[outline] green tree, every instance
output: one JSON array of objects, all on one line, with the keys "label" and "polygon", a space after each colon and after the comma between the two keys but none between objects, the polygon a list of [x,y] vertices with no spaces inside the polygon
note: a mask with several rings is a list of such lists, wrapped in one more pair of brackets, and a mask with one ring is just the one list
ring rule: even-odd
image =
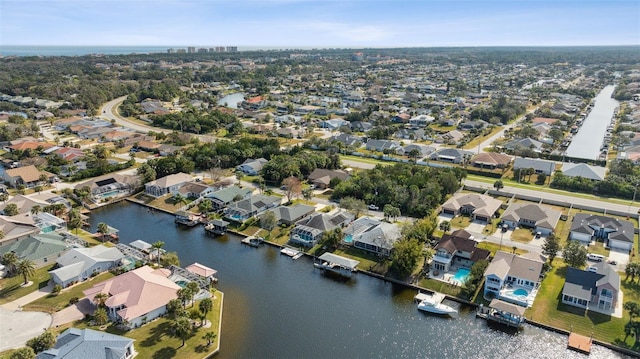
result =
[{"label": "green tree", "polygon": [[179,193],[175,193],[173,196],[173,203],[176,204],[181,205],[179,204],[185,205],[189,202],[188,201],[186,197]]},{"label": "green tree", "polygon": [[322,242],[330,248],[336,249],[343,237],[343,233],[341,227],[337,227],[331,230],[324,231],[322,237]]},{"label": "green tree", "polygon": [[193,281],[191,281],[186,284],[186,288],[188,288],[191,294],[191,298],[192,308],[194,305],[194,301],[195,295],[199,294],[200,288],[197,282]]},{"label": "green tree", "polygon": [[210,346],[213,340],[215,340],[216,336],[217,336],[214,332],[210,331],[206,333],[205,333],[203,337],[203,339],[207,340],[207,346]]},{"label": "green tree", "polygon": [[102,222],[97,225],[97,232],[101,234],[101,238],[103,243],[105,242],[106,235],[108,234],[109,230],[109,228],[107,224],[103,222]]},{"label": "green tree", "polygon": [[0,201],[5,202],[9,199],[9,195],[6,193],[1,193],[0,196]]},{"label": "green tree", "polygon": [[177,291],[177,295],[183,306],[183,308],[186,308],[186,303],[190,301],[193,295],[192,290],[187,287],[183,287]]},{"label": "green tree", "polygon": [[307,187],[302,190],[302,194],[303,198],[307,201],[310,201],[313,197],[313,191],[311,188]]},{"label": "green tree", "polygon": [[202,325],[204,325],[207,314],[213,309],[213,301],[209,298],[204,298],[199,304],[199,309],[203,314],[203,320]]},{"label": "green tree", "polygon": [[259,217],[260,227],[268,231],[270,237],[272,229],[276,226],[277,222],[276,216],[274,212],[270,210],[266,211]]},{"label": "green tree", "polygon": [[503,187],[504,189],[504,184],[502,180],[496,180],[493,185],[494,188],[498,191],[500,191]]},{"label": "green tree", "polygon": [[38,205],[34,205],[31,209],[30,212],[32,215],[36,215],[41,212],[42,212],[42,206]]},{"label": "green tree", "polygon": [[82,220],[80,212],[78,209],[72,209],[69,213],[67,224],[68,228],[71,229],[76,229],[76,233],[77,235],[77,231],[82,225]]},{"label": "green tree", "polygon": [[56,343],[56,337],[51,331],[47,330],[45,332],[38,336],[27,341],[26,345],[31,348],[32,348],[35,353],[39,353],[43,351],[54,347]]},{"label": "green tree", "polygon": [[18,262],[20,260],[16,253],[12,251],[11,251],[4,253],[2,256],[2,264],[4,264],[9,270],[10,274],[15,274]]},{"label": "green tree", "polygon": [[36,270],[35,263],[32,261],[28,259],[21,259],[17,264],[16,268],[18,273],[22,275],[24,280],[24,282],[25,286],[28,282],[29,278],[30,278],[34,275]]},{"label": "green tree", "polygon": [[106,309],[103,307],[99,307],[95,309],[93,316],[94,322],[95,320],[96,325],[105,325],[108,321],[108,315]]},{"label": "green tree", "polygon": [[182,304],[179,299],[171,299],[167,304],[167,311],[174,319],[181,315],[181,313],[183,310]]},{"label": "green tree", "polygon": [[451,222],[449,221],[442,221],[439,226],[440,230],[441,230],[445,233],[449,232],[451,229]]},{"label": "green tree", "polygon": [[13,352],[10,356],[9,359],[35,359],[36,355],[34,351],[31,347],[22,347]]},{"label": "green tree", "polygon": [[17,204],[13,203],[9,203],[11,204],[7,204],[4,209],[4,214],[7,216],[14,216],[18,214],[19,213],[18,209]]},{"label": "green tree", "polygon": [[579,268],[583,267],[586,263],[588,253],[586,247],[578,241],[574,240],[570,240],[565,246],[563,250],[563,256],[564,262],[568,265],[572,267]]},{"label": "green tree", "polygon": [[198,209],[199,209],[201,213],[208,213],[213,209],[213,205],[211,200],[209,199],[203,199],[198,205]]},{"label": "green tree", "polygon": [[636,276],[640,276],[640,262],[630,262],[626,265],[625,269],[625,273],[626,275],[625,280],[628,280],[630,276],[631,278],[631,282],[633,282]]},{"label": "green tree", "polygon": [[557,254],[561,250],[560,244],[557,237],[552,233],[546,237],[542,246],[542,250],[543,254],[549,258],[549,263],[552,263]]},{"label": "green tree", "polygon": [[161,257],[160,255],[162,247],[166,244],[162,241],[157,241],[151,244],[152,248],[154,248],[156,251],[156,255],[157,263],[159,266]]},{"label": "green tree", "polygon": [[95,295],[93,299],[94,302],[98,308],[105,307],[105,303],[109,296],[107,293],[104,293],[100,292]]},{"label": "green tree", "polygon": [[362,200],[351,197],[345,197],[340,200],[340,207],[348,211],[353,213],[357,217],[359,217],[360,213],[366,211],[367,207],[366,203]]},{"label": "green tree", "polygon": [[386,204],[383,208],[383,213],[385,218],[392,219],[393,219],[394,223],[395,221],[401,214],[401,212],[399,208],[394,206],[390,204]]},{"label": "green tree", "polygon": [[395,242],[391,255],[391,262],[392,260],[391,268],[400,278],[404,278],[412,273],[421,258],[423,258],[423,248],[421,243],[415,239],[402,239]]},{"label": "green tree", "polygon": [[632,322],[635,318],[640,316],[640,304],[636,302],[630,301],[624,302],[623,309],[629,312],[630,322]]},{"label": "green tree", "polygon": [[157,176],[155,169],[151,167],[148,163],[145,163],[139,166],[137,170],[137,174],[140,178],[141,183],[147,183],[155,180]]},{"label": "green tree", "polygon": [[189,319],[183,316],[180,316],[173,322],[172,327],[177,336],[178,336],[182,339],[182,343],[181,347],[184,346],[186,338],[190,333],[192,329],[192,326]]},{"label": "green tree", "polygon": [[179,267],[180,263],[179,258],[176,252],[168,252],[163,255],[161,259],[161,265],[165,267],[170,267],[168,266],[174,265]]}]

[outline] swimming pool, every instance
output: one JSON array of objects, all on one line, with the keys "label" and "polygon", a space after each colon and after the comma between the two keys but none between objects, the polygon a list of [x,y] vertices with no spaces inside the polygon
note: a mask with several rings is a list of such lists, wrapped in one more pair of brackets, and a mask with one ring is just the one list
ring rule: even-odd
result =
[{"label": "swimming pool", "polygon": [[463,284],[466,280],[468,276],[470,271],[468,269],[464,268],[459,268],[456,272],[454,276],[452,278],[453,280],[459,282],[457,283]]},{"label": "swimming pool", "polygon": [[520,288],[513,291],[513,295],[520,296],[527,296],[529,294],[527,290]]},{"label": "swimming pool", "polygon": [[181,280],[174,282],[180,286],[180,287],[184,288],[188,282],[184,280]]},{"label": "swimming pool", "polygon": [[346,243],[351,243],[352,241],[352,236],[353,235],[349,234],[345,236],[344,241]]}]

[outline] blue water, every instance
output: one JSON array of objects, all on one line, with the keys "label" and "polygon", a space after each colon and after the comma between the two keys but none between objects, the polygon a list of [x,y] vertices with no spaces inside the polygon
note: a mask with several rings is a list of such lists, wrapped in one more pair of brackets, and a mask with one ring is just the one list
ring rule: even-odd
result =
[{"label": "blue water", "polygon": [[514,295],[521,296],[527,296],[528,294],[528,292],[524,289],[519,288],[514,291],[513,292]]},{"label": "blue water", "polygon": [[461,268],[457,270],[453,278],[453,280],[454,280],[460,283],[464,283],[469,274],[469,270],[465,268]]},{"label": "blue water", "polygon": [[352,236],[353,235],[349,234],[345,236],[344,241],[346,243],[351,243],[352,241]]}]

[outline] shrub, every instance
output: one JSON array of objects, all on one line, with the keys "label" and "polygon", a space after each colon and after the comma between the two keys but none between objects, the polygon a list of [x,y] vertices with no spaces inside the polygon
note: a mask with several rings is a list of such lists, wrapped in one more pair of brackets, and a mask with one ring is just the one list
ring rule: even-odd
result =
[{"label": "shrub", "polygon": [[52,290],[52,294],[57,295],[60,293],[63,288],[62,287],[60,284],[56,284],[53,288]]},{"label": "shrub", "polygon": [[77,297],[72,297],[69,301],[69,302],[71,305],[75,304],[79,302],[79,298]]}]

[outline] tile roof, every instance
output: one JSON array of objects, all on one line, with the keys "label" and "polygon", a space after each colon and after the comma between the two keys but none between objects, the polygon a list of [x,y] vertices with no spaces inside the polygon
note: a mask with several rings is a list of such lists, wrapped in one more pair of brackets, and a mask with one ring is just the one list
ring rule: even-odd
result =
[{"label": "tile roof", "polygon": [[35,166],[31,165],[30,166],[26,166],[13,169],[9,169],[5,171],[8,176],[12,178],[16,177],[20,177],[26,183],[38,181],[40,174],[45,172],[40,172]]}]

